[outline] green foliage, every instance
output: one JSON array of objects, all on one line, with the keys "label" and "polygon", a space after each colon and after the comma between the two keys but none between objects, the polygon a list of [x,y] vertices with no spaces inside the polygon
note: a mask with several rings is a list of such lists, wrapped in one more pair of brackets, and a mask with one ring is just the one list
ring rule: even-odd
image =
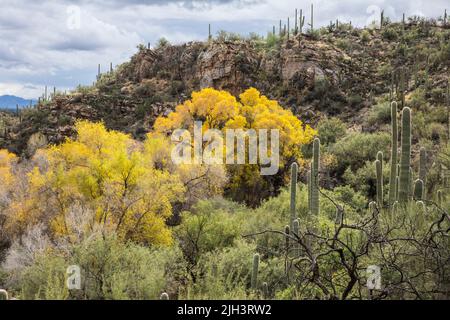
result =
[{"label": "green foliage", "polygon": [[344,137],[346,133],[346,125],[338,118],[333,117],[331,118],[324,118],[319,121],[317,128],[319,137],[322,144],[327,146],[328,145],[333,144],[337,141]]},{"label": "green foliage", "polygon": [[156,48],[158,49],[162,49],[168,46],[170,46],[170,42],[165,38],[163,37],[158,40]]},{"label": "green foliage", "polygon": [[389,134],[384,132],[378,132],[373,134],[365,133],[352,133],[337,141],[337,143],[330,148],[330,152],[335,155],[338,160],[337,169],[338,174],[342,174],[349,166],[352,171],[355,171],[363,166],[367,160],[374,161],[376,153],[379,151],[386,153],[390,140]]},{"label": "green foliage", "polygon": [[[86,240],[72,248],[70,255],[57,251],[49,251],[38,257],[32,265],[20,272],[17,290],[21,291],[21,299],[158,299],[162,291],[170,279],[166,275],[166,271],[175,268],[178,264],[179,250],[172,248],[153,250],[130,243],[124,243],[111,236],[105,237],[97,236]],[[70,265],[78,265],[82,271],[82,289],[69,292],[66,286],[66,268]],[[172,277],[177,273],[173,272]]]},{"label": "green foliage", "polygon": [[[377,193],[376,190],[377,183],[375,171],[374,162],[372,161],[366,161],[364,165],[356,170],[357,171],[353,171],[348,167],[343,175],[344,182],[354,189],[359,191],[360,193],[369,198],[375,198]],[[385,195],[386,191],[391,187],[387,188],[386,181],[390,181],[389,180],[391,165],[388,163],[382,166],[383,184],[383,197],[387,196]]]},{"label": "green foliage", "polygon": [[363,30],[361,33],[360,37],[362,42],[364,43],[368,43],[370,39],[370,32],[367,30]]},{"label": "green foliage", "polygon": [[390,122],[391,118],[391,108],[389,104],[390,103],[382,103],[375,105],[372,109],[370,113],[367,122],[368,120],[369,125],[380,124],[385,124]]},{"label": "green foliage", "polygon": [[181,225],[177,227],[175,235],[179,240],[184,255],[191,264],[195,265],[201,255],[211,251],[231,246],[240,234],[242,229],[242,225],[238,211],[243,210],[241,206],[225,200],[216,199],[207,201],[200,201],[193,207],[192,212],[187,212],[183,213]]}]

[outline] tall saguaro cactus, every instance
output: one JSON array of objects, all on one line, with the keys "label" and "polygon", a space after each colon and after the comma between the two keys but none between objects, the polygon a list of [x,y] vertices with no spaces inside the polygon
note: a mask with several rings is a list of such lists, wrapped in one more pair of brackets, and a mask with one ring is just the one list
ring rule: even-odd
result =
[{"label": "tall saguaro cactus", "polygon": [[296,210],[296,201],[297,181],[298,167],[297,163],[293,163],[291,166],[291,176],[290,197],[290,216],[291,218],[290,223],[290,227],[293,228],[293,224],[295,219],[297,219]]},{"label": "tall saguaro cactus", "polygon": [[318,215],[320,210],[319,197],[319,172],[320,150],[320,142],[319,138],[315,138],[313,144],[313,160],[311,180],[311,213],[317,215]]},{"label": "tall saguaro cactus", "polygon": [[382,163],[378,158],[375,162],[376,172],[376,190],[377,202],[378,208],[382,208],[383,204],[383,180],[382,167]]},{"label": "tall saguaro cactus", "polygon": [[251,287],[253,290],[257,290],[258,284],[257,280],[258,276],[258,271],[259,267],[260,257],[258,253],[256,253],[253,258],[253,264],[251,278]]},{"label": "tall saguaro cactus", "polygon": [[295,12],[295,20],[294,35],[297,35],[298,33],[298,10],[296,7]]},{"label": "tall saguaro cactus", "polygon": [[397,116],[397,102],[391,102],[391,125],[392,129],[391,140],[391,166],[390,170],[389,193],[389,205],[392,205],[396,200],[396,182],[397,172],[398,140]]},{"label": "tall saguaro cactus", "polygon": [[305,22],[305,16],[303,15],[303,11],[301,8],[300,12],[299,21],[299,27],[300,33],[301,35],[303,31],[303,27]]},{"label": "tall saguaro cactus", "polygon": [[[297,219],[293,221],[293,232],[294,236],[300,237],[299,231],[300,232],[299,220]],[[296,241],[293,246],[293,250],[295,257],[299,256],[300,252],[300,248],[298,243]]]},{"label": "tall saguaro cactus", "polygon": [[404,107],[402,111],[402,122],[401,145],[400,174],[399,175],[400,179],[399,184],[399,202],[402,204],[406,204],[408,200],[409,196],[410,184],[411,186],[410,177],[411,151],[411,111],[409,107]]},{"label": "tall saguaro cactus", "polygon": [[426,149],[423,147],[420,148],[419,161],[419,178],[422,182],[423,186],[423,193],[421,197],[423,199],[425,199],[426,189],[425,190],[426,182],[426,177],[427,171],[426,167],[427,157]]},{"label": "tall saguaro cactus", "polygon": [[312,3],[311,5],[311,20],[310,24],[311,30],[311,34],[314,30],[314,7]]}]

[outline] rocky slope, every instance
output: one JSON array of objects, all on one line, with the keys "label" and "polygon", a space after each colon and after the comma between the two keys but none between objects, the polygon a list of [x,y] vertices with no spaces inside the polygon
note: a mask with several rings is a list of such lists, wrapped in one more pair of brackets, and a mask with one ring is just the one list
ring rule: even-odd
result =
[{"label": "rocky slope", "polygon": [[[1,140],[2,146],[20,154],[24,151],[28,140],[33,133],[40,132],[46,137],[49,143],[56,143],[73,134],[73,125],[77,118],[103,122],[110,128],[128,132],[140,140],[151,128],[154,120],[158,115],[170,112],[179,102],[189,98],[191,92],[206,87],[228,90],[234,94],[238,94],[252,85],[269,97],[279,100],[282,105],[289,108],[306,122],[314,124],[324,115],[332,115],[341,117],[359,130],[374,130],[364,127],[364,120],[370,107],[378,101],[388,98],[390,90],[398,91],[400,79],[404,79],[406,98],[424,83],[421,77],[426,76],[427,86],[444,91],[447,84],[450,65],[449,31],[431,22],[410,21],[407,25],[389,24],[381,30],[359,30],[343,24],[338,30],[325,28],[311,35],[304,34],[281,39],[272,36],[267,39],[245,39],[237,41],[214,40],[209,42],[192,42],[177,46],[165,45],[153,50],[142,47],[130,60],[109,73],[102,75],[93,87],[79,88],[70,94],[54,96],[51,101],[42,102],[35,110],[25,110],[20,123],[10,128],[8,135]],[[438,96],[432,104],[443,104],[445,98]]]}]

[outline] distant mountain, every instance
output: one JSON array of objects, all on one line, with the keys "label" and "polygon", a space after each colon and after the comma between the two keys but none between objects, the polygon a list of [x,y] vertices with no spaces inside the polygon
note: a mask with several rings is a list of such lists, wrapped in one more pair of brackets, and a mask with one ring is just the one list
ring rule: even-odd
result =
[{"label": "distant mountain", "polygon": [[31,100],[11,95],[2,95],[4,96],[0,96],[0,109],[15,109],[17,104],[19,107],[30,106],[30,100],[32,104],[36,104],[36,100]]}]

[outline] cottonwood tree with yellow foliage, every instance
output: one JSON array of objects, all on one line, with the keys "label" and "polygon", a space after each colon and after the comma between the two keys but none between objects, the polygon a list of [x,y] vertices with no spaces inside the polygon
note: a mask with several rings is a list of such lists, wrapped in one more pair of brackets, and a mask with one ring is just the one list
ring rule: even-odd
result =
[{"label": "cottonwood tree with yellow foliage", "polygon": [[159,117],[156,121],[154,127],[156,132],[169,134],[178,129],[189,129],[192,133],[195,121],[203,121],[203,131],[214,129],[224,130],[229,129],[253,129],[257,131],[261,129],[278,129],[280,136],[280,165],[279,174],[272,176],[263,176],[259,174],[260,166],[252,164],[238,165],[230,165],[226,167],[230,179],[226,187],[226,193],[234,199],[239,201],[243,201],[252,206],[259,204],[261,200],[278,192],[279,187],[283,185],[288,166],[294,161],[301,162],[302,156],[300,147],[311,142],[317,132],[309,126],[304,124],[289,110],[285,110],[274,100],[269,99],[253,88],[248,89],[237,98],[225,91],[221,91],[210,88],[206,88],[198,92],[192,92],[192,99],[177,106],[175,111],[171,113],[166,117]]},{"label": "cottonwood tree with yellow foliage", "polygon": [[120,238],[148,244],[169,245],[172,241],[171,233],[164,222],[172,213],[172,203],[183,197],[184,187],[179,177],[167,171],[155,169],[152,160],[152,150],[133,140],[129,136],[119,132],[106,130],[103,124],[95,124],[83,121],[76,124],[77,138],[73,140],[68,140],[62,144],[38,151],[35,157],[36,165],[28,175],[28,189],[25,195],[18,197],[8,208],[8,225],[19,233],[32,224],[45,223],[54,238],[64,236],[76,240],[76,231],[69,218],[74,209],[93,212],[85,226],[91,229],[100,227],[104,230],[115,232]]}]

